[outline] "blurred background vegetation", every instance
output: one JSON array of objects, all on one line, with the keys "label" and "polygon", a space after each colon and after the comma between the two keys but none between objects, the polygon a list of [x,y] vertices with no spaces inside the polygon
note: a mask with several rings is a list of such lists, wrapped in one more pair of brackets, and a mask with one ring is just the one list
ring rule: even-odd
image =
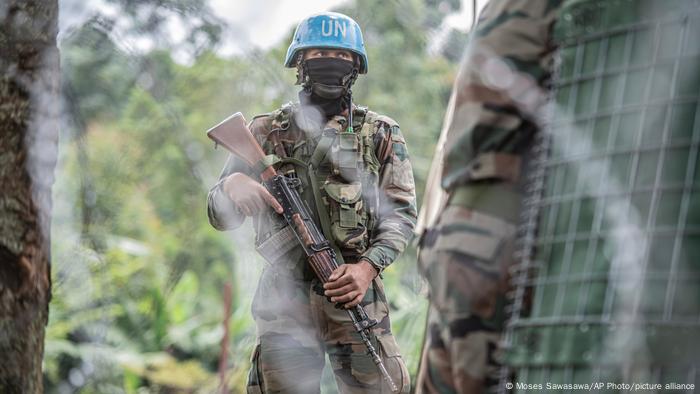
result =
[{"label": "blurred background vegetation", "polygon": [[[97,13],[59,36],[62,61],[64,104],[52,234],[53,288],[44,364],[47,393],[107,393],[214,392],[219,384],[217,373],[223,333],[223,286],[229,281],[233,288],[233,307],[229,327],[227,378],[231,392],[244,392],[249,357],[254,341],[254,325],[250,315],[250,303],[262,262],[253,251],[250,225],[230,233],[219,233],[206,220],[206,192],[216,181],[226,156],[222,149],[214,150],[204,131],[233,112],[241,111],[247,116],[270,111],[297,96],[293,70],[283,69],[282,60],[292,33],[270,50],[251,49],[240,55],[223,57],[216,50],[230,28],[199,0],[106,0],[111,9],[131,23],[121,30],[115,18]],[[363,28],[370,59],[369,74],[359,79],[354,90],[356,102],[397,119],[408,142],[420,198],[459,59],[467,38],[465,33],[445,27],[444,18],[460,9],[460,0],[356,0],[336,9],[356,19]],[[417,271],[413,247],[384,274],[392,309],[393,327],[412,375],[416,373],[423,336],[426,303]],[[179,19],[187,39],[175,45],[167,40],[166,20]],[[150,39],[157,44],[149,51],[133,50],[133,37]],[[335,392],[330,374],[325,375],[324,392]],[[188,61],[176,63],[174,53],[185,53]]]}]

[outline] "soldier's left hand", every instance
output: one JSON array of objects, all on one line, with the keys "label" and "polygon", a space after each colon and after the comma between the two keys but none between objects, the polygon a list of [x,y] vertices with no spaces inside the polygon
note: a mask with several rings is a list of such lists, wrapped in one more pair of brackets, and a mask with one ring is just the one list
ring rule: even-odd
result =
[{"label": "soldier's left hand", "polygon": [[324,286],[326,296],[331,297],[331,302],[339,303],[343,303],[346,308],[350,308],[359,304],[363,298],[371,282],[377,275],[377,271],[368,261],[364,259],[355,264],[344,264],[335,269]]}]

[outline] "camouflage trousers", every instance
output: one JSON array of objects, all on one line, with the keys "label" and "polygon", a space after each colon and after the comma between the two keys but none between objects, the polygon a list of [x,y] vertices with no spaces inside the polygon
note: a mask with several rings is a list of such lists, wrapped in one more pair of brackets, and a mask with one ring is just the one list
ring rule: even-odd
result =
[{"label": "camouflage trousers", "polygon": [[[270,265],[263,272],[253,303],[253,314],[257,328],[257,343],[252,356],[247,389],[247,393],[319,393],[321,376],[325,363],[325,355],[328,354],[337,385],[340,393],[390,393],[389,389],[384,382],[376,366],[371,359],[359,335],[354,329],[346,310],[337,308],[324,297],[320,281],[294,278],[285,269]],[[370,287],[361,303],[370,317],[380,322],[372,328],[372,341],[395,383],[407,393],[410,387],[408,372],[399,352],[398,346],[391,332],[388,307],[381,279],[377,278]]]},{"label": "camouflage trousers", "polygon": [[515,233],[515,226],[496,217],[455,206],[447,206],[437,225],[426,233],[421,242],[419,265],[430,286],[430,302],[427,329],[417,381],[416,393],[485,393],[494,388],[497,382],[498,365],[497,360],[498,343],[503,326],[503,308],[507,279],[507,269],[512,261],[513,240]]}]

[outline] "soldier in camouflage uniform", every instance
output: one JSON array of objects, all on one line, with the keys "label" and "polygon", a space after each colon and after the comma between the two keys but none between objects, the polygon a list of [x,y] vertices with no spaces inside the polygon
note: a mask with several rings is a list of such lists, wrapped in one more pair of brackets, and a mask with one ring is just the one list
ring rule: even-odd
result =
[{"label": "soldier in camouflage uniform", "polygon": [[497,349],[504,322],[503,308],[508,268],[512,263],[513,245],[521,198],[520,173],[523,157],[537,129],[536,114],[545,100],[544,86],[547,80],[552,48],[548,39],[559,1],[515,1],[491,0],[483,10],[464,57],[450,103],[441,141],[429,180],[435,187],[428,186],[419,225],[428,228],[422,233],[419,266],[429,282],[430,304],[426,337],[417,382],[417,393],[485,393],[497,383]]},{"label": "soldier in camouflage uniform", "polygon": [[295,237],[280,214],[281,208],[257,180],[257,175],[241,161],[231,155],[218,181],[208,195],[208,213],[211,224],[220,231],[238,228],[247,216],[252,216],[256,233],[256,249],[267,260],[253,302],[252,310],[257,328],[257,344],[254,351],[247,389],[249,393],[318,393],[326,353],[329,357],[339,390],[343,393],[385,392],[389,390],[342,306],[362,305],[370,317],[380,322],[372,330],[372,340],[392,378],[403,393],[410,388],[408,373],[391,330],[387,300],[379,274],[396,259],[412,236],[416,218],[414,181],[405,141],[397,123],[390,118],[351,104],[349,89],[357,76],[367,72],[367,59],[359,26],[348,16],[331,12],[311,16],[300,23],[288,51],[285,66],[298,68],[298,84],[302,85],[298,103],[291,103],[273,112],[255,117],[248,126],[267,155],[267,159],[279,172],[301,179],[302,195],[338,255],[345,261],[333,274],[325,287],[315,278]]}]

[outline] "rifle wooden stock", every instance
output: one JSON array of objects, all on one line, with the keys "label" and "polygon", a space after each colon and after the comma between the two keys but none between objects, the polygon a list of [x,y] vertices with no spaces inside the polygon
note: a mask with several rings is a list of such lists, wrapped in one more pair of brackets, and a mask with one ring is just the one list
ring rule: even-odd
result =
[{"label": "rifle wooden stock", "polygon": [[248,128],[244,117],[239,111],[224,120],[207,131],[207,136],[218,144],[223,146],[232,153],[242,159],[253,169],[260,172],[261,180],[267,180],[277,174],[271,166],[266,166],[261,171],[261,166],[266,156]]}]

